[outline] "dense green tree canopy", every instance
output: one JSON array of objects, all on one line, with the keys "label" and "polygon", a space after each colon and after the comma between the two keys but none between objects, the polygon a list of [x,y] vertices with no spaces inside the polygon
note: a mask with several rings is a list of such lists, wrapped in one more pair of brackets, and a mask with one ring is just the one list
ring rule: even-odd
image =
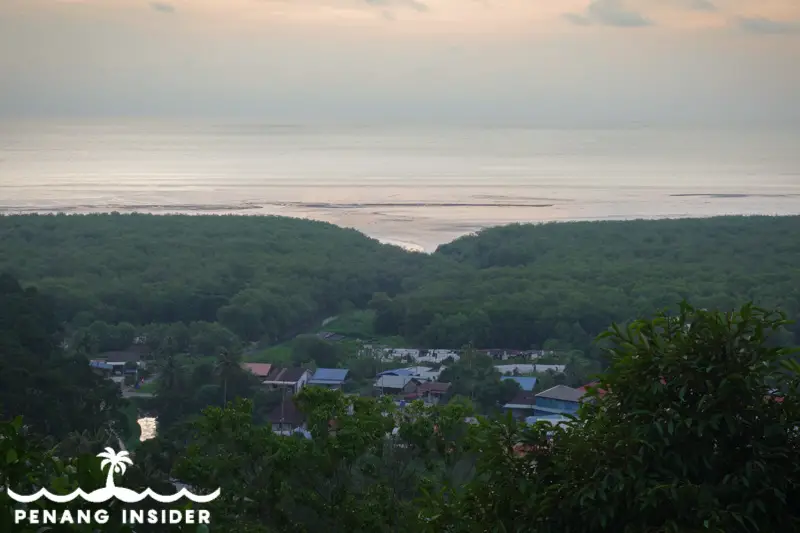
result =
[{"label": "dense green tree canopy", "polygon": [[413,346],[459,348],[469,343],[478,348],[576,348],[589,353],[592,339],[612,321],[623,323],[689,299],[700,308],[733,309],[748,301],[783,310],[794,319],[800,317],[800,245],[800,217],[724,217],[705,219],[515,225],[489,229],[440,247],[434,255],[410,253],[329,224],[274,217],[110,215],[60,216],[12,216],[0,218],[0,272],[9,272],[55,298],[57,321],[66,323],[69,336],[89,334],[93,350],[120,349],[135,335],[143,335],[156,348],[167,335],[175,339],[178,351],[213,356],[246,340],[268,345],[300,334],[325,318],[350,309],[370,307],[376,311],[375,330],[379,335],[401,335]]},{"label": "dense green tree canopy", "polygon": [[[383,334],[400,334],[423,345],[457,348],[470,341],[477,347],[529,349],[551,346],[588,350],[592,340],[612,322],[626,322],[668,308],[675,310],[679,302],[685,299],[702,308],[732,310],[748,301],[787,312],[792,319],[800,318],[800,240],[792,237],[800,231],[800,217],[723,217],[707,219],[562,223],[539,225],[512,225],[484,230],[475,236],[467,236],[440,247],[436,253],[469,268],[454,269],[449,276],[432,279],[390,301],[381,301],[377,321]],[[800,342],[800,329],[794,328],[794,342]]]},{"label": "dense green tree canopy", "polygon": [[21,414],[34,432],[60,440],[71,432],[112,432],[124,439],[128,436],[128,428],[122,414],[124,404],[117,385],[94,374],[89,366],[89,361],[78,353],[65,353],[60,346],[60,332],[58,323],[54,317],[50,300],[32,288],[24,289],[10,276],[3,274],[0,278],[0,417],[4,420]]},{"label": "dense green tree canopy", "polygon": [[403,291],[408,278],[438,270],[426,256],[383,245],[356,232],[324,223],[275,217],[107,215],[67,216],[31,216],[0,216],[0,272],[9,272],[26,284],[34,284],[55,299],[57,319],[76,327],[90,328],[107,343],[101,347],[119,347],[115,334],[107,338],[103,324],[129,323],[134,325],[217,322],[246,341],[277,340],[299,333],[320,319],[338,312],[343,305],[364,307],[375,292],[397,293]]}]

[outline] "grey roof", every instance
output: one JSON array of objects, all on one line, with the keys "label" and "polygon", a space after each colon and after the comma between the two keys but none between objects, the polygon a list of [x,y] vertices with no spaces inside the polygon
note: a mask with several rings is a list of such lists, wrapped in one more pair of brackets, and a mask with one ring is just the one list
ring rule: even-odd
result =
[{"label": "grey roof", "polygon": [[539,398],[545,398],[573,402],[579,402],[584,394],[582,391],[563,385],[557,385],[536,395]]},{"label": "grey roof", "polygon": [[515,396],[512,400],[510,400],[506,405],[502,406],[507,409],[518,408],[516,409],[525,408],[533,408],[535,404],[535,397],[532,392],[528,391],[520,390]]},{"label": "grey roof", "polygon": [[375,383],[375,387],[379,388],[400,389],[404,388],[407,384],[413,380],[413,377],[409,376],[404,376],[384,375],[379,378]]},{"label": "grey roof", "polygon": [[139,362],[142,358],[142,351],[126,350],[124,351],[110,351],[101,353],[96,356],[96,360],[103,360],[110,363],[113,362]]},{"label": "grey roof", "polygon": [[265,383],[274,382],[280,382],[297,383],[307,371],[306,369],[294,367],[286,368],[279,368],[273,367],[269,374],[264,381]]}]

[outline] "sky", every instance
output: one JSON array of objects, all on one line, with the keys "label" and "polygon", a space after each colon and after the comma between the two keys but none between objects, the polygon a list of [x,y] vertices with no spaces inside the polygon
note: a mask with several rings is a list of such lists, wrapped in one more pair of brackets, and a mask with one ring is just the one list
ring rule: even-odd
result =
[{"label": "sky", "polygon": [[0,0],[0,116],[13,118],[128,117],[194,119],[237,119],[286,123],[322,121],[357,123],[411,122],[570,126],[615,125],[800,125],[800,0],[85,0]]}]

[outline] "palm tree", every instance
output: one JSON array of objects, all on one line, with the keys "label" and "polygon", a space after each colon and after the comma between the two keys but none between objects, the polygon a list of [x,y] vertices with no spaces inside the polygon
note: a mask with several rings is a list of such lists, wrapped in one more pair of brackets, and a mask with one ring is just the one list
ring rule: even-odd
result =
[{"label": "palm tree", "polygon": [[179,383],[182,370],[175,355],[169,353],[160,369],[160,373],[158,378],[159,388],[163,391],[171,391],[176,389]]},{"label": "palm tree", "polygon": [[120,451],[119,453],[115,453],[113,449],[109,447],[96,456],[104,459],[101,463],[101,470],[109,465],[109,469],[106,482],[106,488],[112,489],[115,488],[113,476],[115,472],[124,475],[128,465],[133,465],[132,460],[128,457],[129,453],[126,451]]},{"label": "palm tree", "polygon": [[223,348],[218,357],[215,367],[215,372],[222,381],[223,385],[223,408],[227,403],[227,392],[228,380],[242,371],[241,366],[241,354],[237,351],[230,351]]},{"label": "palm tree", "polygon": [[71,431],[58,446],[59,451],[69,456],[78,456],[92,453],[92,451],[102,447],[110,442],[109,430],[105,428],[101,428],[94,431],[87,429],[80,431]]}]

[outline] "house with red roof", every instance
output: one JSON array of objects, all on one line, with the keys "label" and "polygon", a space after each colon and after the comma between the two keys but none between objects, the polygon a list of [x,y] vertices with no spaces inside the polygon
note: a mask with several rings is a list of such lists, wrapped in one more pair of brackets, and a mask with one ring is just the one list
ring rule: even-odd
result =
[{"label": "house with red roof", "polygon": [[272,368],[272,364],[262,363],[242,363],[241,365],[244,370],[248,371],[257,377],[264,379],[268,376]]}]

